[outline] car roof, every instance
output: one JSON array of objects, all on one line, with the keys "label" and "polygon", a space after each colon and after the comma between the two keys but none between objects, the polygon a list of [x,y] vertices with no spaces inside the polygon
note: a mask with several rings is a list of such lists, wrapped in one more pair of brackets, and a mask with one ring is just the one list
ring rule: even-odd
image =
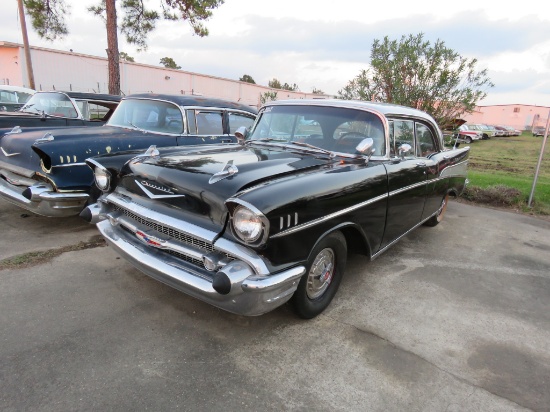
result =
[{"label": "car roof", "polygon": [[0,85],[0,90],[11,91],[28,93],[29,94],[34,94],[36,91],[32,89],[19,86],[5,85]]},{"label": "car roof", "polygon": [[175,103],[181,106],[215,107],[218,108],[228,108],[245,111],[253,114],[257,114],[257,109],[253,107],[237,102],[220,99],[201,96],[183,95],[162,94],[150,93],[143,93],[139,94],[134,94],[126,96],[125,99],[137,98],[146,99],[154,99],[167,101]]},{"label": "car roof", "polygon": [[351,108],[367,110],[374,110],[379,112],[386,116],[390,115],[423,118],[436,123],[432,116],[423,111],[404,106],[387,103],[381,103],[353,100],[327,99],[296,99],[292,100],[281,100],[268,102],[263,106],[296,105],[309,105],[329,107]]},{"label": "car roof", "polygon": [[118,95],[104,94],[100,93],[82,92],[55,90],[49,91],[38,91],[35,93],[61,93],[66,95],[74,99],[89,100],[104,101],[119,102],[122,97]]}]

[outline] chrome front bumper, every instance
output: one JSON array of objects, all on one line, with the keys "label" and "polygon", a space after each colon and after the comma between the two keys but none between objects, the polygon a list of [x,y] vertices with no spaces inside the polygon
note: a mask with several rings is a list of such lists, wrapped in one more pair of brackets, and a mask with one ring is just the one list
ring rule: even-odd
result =
[{"label": "chrome front bumper", "polygon": [[28,187],[13,185],[0,177],[0,197],[14,204],[37,214],[50,217],[64,217],[78,215],[85,206],[89,198],[88,193],[78,192],[58,193],[47,183],[37,183]]},{"label": "chrome front bumper", "polygon": [[[233,313],[250,316],[260,315],[272,310],[288,301],[296,290],[301,276],[305,273],[305,268],[300,266],[270,275],[258,275],[247,261],[250,256],[243,256],[243,260],[236,259],[220,269],[217,273],[208,271],[169,254],[157,248],[149,246],[117,224],[113,225],[109,219],[100,221],[97,226],[100,232],[113,249],[138,269],[151,277],[187,294],[212,305]],[[214,289],[213,282],[221,273],[230,284],[230,289],[225,295]]]}]

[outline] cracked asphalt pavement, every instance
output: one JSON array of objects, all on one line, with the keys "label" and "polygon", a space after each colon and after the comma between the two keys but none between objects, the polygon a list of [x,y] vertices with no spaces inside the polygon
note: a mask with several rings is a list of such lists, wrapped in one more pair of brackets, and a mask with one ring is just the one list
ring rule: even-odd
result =
[{"label": "cracked asphalt pavement", "polygon": [[[550,222],[518,214],[450,202],[444,222],[434,228],[420,227],[373,262],[360,255],[350,255],[344,280],[330,308],[310,322],[298,319],[287,305],[260,317],[248,318],[226,313],[174,290],[138,272],[106,246],[69,251],[37,265],[0,271],[0,411],[182,410],[193,411],[550,411]],[[67,247],[97,236],[96,228],[77,218],[60,220],[38,217],[1,201],[0,206],[0,260],[30,252]]]}]

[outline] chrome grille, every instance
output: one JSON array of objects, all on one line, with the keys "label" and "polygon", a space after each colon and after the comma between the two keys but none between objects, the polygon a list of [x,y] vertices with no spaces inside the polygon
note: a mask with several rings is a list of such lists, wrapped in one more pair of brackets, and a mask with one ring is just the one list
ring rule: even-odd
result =
[{"label": "chrome grille", "polygon": [[[123,213],[126,217],[130,218],[143,225],[151,228],[174,239],[208,252],[212,252],[214,250],[213,245],[209,243],[185,233],[166,226],[161,225],[150,221],[128,210],[116,205],[113,205],[115,210]],[[188,257],[185,259],[198,265],[202,265],[202,262],[195,263],[196,259]]]}]

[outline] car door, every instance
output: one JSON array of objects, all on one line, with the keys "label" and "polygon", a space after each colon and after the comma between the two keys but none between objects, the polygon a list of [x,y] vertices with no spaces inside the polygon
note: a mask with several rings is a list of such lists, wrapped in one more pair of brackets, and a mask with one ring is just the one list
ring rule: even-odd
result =
[{"label": "car door", "polygon": [[[415,136],[415,121],[407,119],[394,119],[389,122],[390,132],[390,149],[392,156],[390,161],[386,163],[386,167],[388,178],[388,199],[386,221],[386,226],[381,246],[382,249],[397,239],[420,222],[423,214],[426,197],[427,170],[428,166],[426,159],[417,156],[417,144]],[[405,143],[411,146],[411,151],[401,156],[397,156]]]}]

